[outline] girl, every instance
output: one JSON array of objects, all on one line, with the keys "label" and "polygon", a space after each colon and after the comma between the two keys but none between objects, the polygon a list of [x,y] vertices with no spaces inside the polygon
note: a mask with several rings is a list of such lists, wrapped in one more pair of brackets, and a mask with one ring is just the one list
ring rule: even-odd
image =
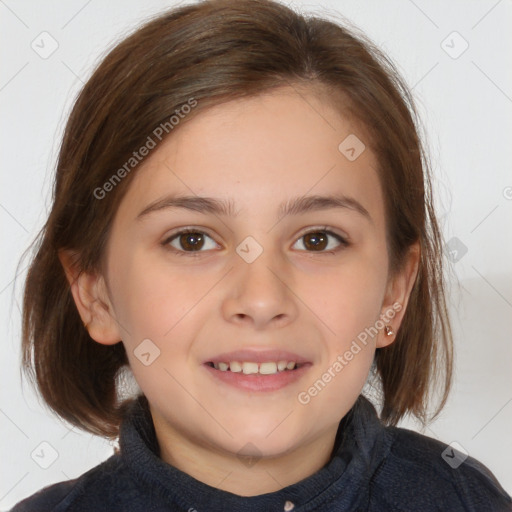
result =
[{"label": "girl", "polygon": [[[30,371],[48,405],[68,422],[97,435],[119,440],[120,449],[108,460],[74,480],[51,485],[16,505],[14,511],[214,511],[510,510],[512,501],[487,468],[455,449],[395,425],[409,412],[426,421],[428,398],[437,384],[444,406],[451,381],[452,338],[445,302],[440,233],[432,205],[429,171],[417,133],[412,99],[393,66],[373,45],[330,21],[299,15],[286,6],[266,0],[215,0],[179,7],[146,24],[110,52],[83,89],[69,117],[59,157],[52,207],[26,281],[23,317],[24,367]],[[137,396],[124,396],[122,377],[131,371],[141,389]],[[379,400],[379,412],[362,392],[365,382],[373,400]]]}]

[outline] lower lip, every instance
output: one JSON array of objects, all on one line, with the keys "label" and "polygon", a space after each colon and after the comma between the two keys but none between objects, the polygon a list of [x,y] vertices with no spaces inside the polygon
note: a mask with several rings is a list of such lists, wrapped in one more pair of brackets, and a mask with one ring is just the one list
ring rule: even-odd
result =
[{"label": "lower lip", "polygon": [[270,375],[252,374],[247,375],[242,372],[220,371],[206,364],[203,365],[210,373],[214,378],[234,387],[249,391],[266,392],[279,390],[299,380],[305,373],[312,364],[307,363],[294,370],[287,370]]}]

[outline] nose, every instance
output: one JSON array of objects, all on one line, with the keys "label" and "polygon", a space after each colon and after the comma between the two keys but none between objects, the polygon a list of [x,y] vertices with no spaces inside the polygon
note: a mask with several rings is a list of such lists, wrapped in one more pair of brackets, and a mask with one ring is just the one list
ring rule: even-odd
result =
[{"label": "nose", "polygon": [[284,260],[269,250],[265,250],[253,263],[247,263],[240,258],[226,280],[226,292],[222,307],[222,313],[226,321],[243,325],[251,325],[256,331],[271,327],[282,327],[292,322],[298,314],[298,307],[295,295],[292,290],[292,275]]}]

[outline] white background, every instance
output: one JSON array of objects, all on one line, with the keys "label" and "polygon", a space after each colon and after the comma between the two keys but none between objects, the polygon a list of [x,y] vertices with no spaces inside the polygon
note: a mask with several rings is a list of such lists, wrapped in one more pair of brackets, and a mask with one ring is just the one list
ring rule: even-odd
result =
[{"label": "white background", "polygon": [[[450,300],[457,353],[455,387],[443,415],[424,432],[448,443],[455,441],[491,469],[508,492],[512,492],[512,377],[512,282],[510,229],[512,217],[512,85],[511,48],[512,4],[511,0],[453,1],[400,0],[388,1],[335,0],[291,4],[323,14],[340,13],[369,35],[396,63],[413,91],[426,127],[436,180],[439,213],[446,240],[456,237],[468,250],[453,266],[453,285]],[[80,0],[47,2],[2,0],[0,4],[1,69],[0,78],[2,181],[0,192],[0,213],[2,252],[0,279],[1,336],[2,342],[0,409],[1,446],[0,509],[6,510],[24,497],[49,484],[76,477],[111,455],[111,446],[105,441],[70,429],[44,409],[28,386],[22,388],[19,367],[21,293],[25,267],[16,268],[20,256],[44,222],[50,203],[50,185],[62,129],[74,97],[108,47],[144,19],[175,4],[163,1],[119,0],[106,2]],[[56,51],[45,60],[30,47],[45,30],[59,43]],[[34,450],[50,461],[52,449],[39,443],[48,442],[59,457],[45,470],[30,457]],[[464,39],[470,47],[457,58],[453,58],[465,47]],[[16,286],[13,280],[18,270]]]}]

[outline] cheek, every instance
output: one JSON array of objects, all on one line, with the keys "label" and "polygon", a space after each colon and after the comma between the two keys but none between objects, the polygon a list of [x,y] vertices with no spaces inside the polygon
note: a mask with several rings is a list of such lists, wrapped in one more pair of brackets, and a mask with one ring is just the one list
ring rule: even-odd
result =
[{"label": "cheek", "polygon": [[373,288],[368,286],[368,274],[365,279],[352,273],[341,272],[338,277],[344,280],[338,287],[332,286],[328,294],[324,295],[320,312],[322,322],[330,328],[325,331],[324,346],[321,359],[315,371],[302,390],[303,394],[298,397],[300,404],[305,404],[312,415],[322,417],[325,423],[337,421],[350,409],[365,384],[374,358],[376,341],[378,332],[375,328],[375,324],[379,317],[381,300],[381,290],[376,287],[377,280],[372,281]]},{"label": "cheek", "polygon": [[141,258],[135,252],[133,256],[120,260],[113,270],[112,279],[116,288],[116,316],[126,334],[123,342],[133,348],[145,338],[153,339],[160,345],[165,345],[167,339],[171,338],[178,329],[182,319],[188,319],[196,306],[210,286],[209,282],[213,280],[213,275],[209,280],[208,276],[198,277],[184,276],[182,272],[166,263],[164,258]]},{"label": "cheek", "polygon": [[379,257],[358,253],[340,264],[330,275],[323,278],[321,286],[318,286],[314,303],[320,316],[335,334],[336,345],[342,349],[346,342],[357,336],[362,330],[373,325],[379,316],[386,285],[387,273],[385,261],[378,261]]},{"label": "cheek", "polygon": [[[202,324],[205,312],[202,308],[202,298],[211,286],[210,279],[188,278],[170,266],[155,262],[151,264],[135,258],[131,261],[126,261],[118,268],[118,275],[123,277],[119,287],[121,300],[120,311],[127,334],[123,341],[131,367],[137,381],[144,392],[154,403],[158,403],[163,389],[166,396],[181,397],[183,393],[180,383],[187,382],[195,361],[191,349],[197,331]],[[181,406],[183,412],[189,402],[185,399]]]},{"label": "cheek", "polygon": [[387,261],[376,245],[364,251],[360,251],[349,256],[338,266],[334,268],[332,274],[323,278],[313,301],[322,323],[328,327],[325,331],[324,352],[318,368],[308,385],[313,385],[306,392],[314,405],[311,409],[318,408],[318,413],[327,409],[331,410],[334,418],[339,412],[348,410],[364,385],[374,358],[376,341],[379,331],[376,326],[380,314],[387,276]]}]

